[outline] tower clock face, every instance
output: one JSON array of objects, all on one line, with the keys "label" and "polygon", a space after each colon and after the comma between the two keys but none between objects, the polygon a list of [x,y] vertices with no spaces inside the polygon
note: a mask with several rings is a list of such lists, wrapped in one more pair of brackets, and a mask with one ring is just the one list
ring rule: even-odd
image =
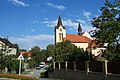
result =
[{"label": "tower clock face", "polygon": [[62,31],[61,27],[60,30],[61,31]]}]

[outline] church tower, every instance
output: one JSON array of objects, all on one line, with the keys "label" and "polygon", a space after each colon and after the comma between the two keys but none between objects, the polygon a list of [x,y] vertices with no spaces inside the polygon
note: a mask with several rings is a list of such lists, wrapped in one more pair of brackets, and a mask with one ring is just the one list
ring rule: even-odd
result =
[{"label": "church tower", "polygon": [[82,33],[82,29],[80,24],[79,22],[78,29],[78,35],[80,35],[81,37]]},{"label": "church tower", "polygon": [[55,44],[59,42],[63,41],[63,38],[66,38],[66,28],[63,26],[62,21],[60,15],[59,15],[58,19],[57,26],[55,26]]}]

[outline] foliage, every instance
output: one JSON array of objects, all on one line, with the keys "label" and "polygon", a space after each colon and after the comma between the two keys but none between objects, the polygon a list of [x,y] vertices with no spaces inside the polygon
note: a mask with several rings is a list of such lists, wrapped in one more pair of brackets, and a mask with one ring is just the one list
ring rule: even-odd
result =
[{"label": "foliage", "polygon": [[55,47],[55,49],[53,49],[53,54],[52,55],[56,62],[57,61],[81,61],[90,60],[90,59],[89,55],[85,53],[83,49],[79,48],[78,48],[73,44],[71,44],[71,42],[67,40],[56,44]]},{"label": "foliage", "polygon": [[31,59],[29,60],[28,61],[29,68],[33,68],[37,65],[36,64],[35,60]]},{"label": "foliage", "polygon": [[[18,70],[17,67],[18,69],[18,62],[13,60],[13,58],[17,58],[16,57],[15,55],[10,55],[8,54],[10,50],[9,51],[8,46],[4,45],[3,45],[1,50],[0,51],[0,61],[1,73],[3,71],[5,67],[7,68],[9,73],[10,73],[14,70]],[[16,71],[16,72],[17,72],[18,71]]]},{"label": "foliage", "polygon": [[40,52],[41,49],[39,48],[41,47],[35,46],[33,48],[32,47],[30,51],[32,54],[32,56],[36,56],[38,52]]},{"label": "foliage", "polygon": [[120,1],[118,0],[116,0],[112,3],[107,0],[106,1],[104,5],[101,9],[102,14],[101,15],[101,16],[94,18],[93,17],[92,23],[93,27],[97,28],[96,29],[92,31],[92,36],[96,37],[98,42],[98,43],[103,45],[104,43],[108,43],[106,55],[106,57],[108,60],[112,60],[116,59],[117,56],[115,55],[120,55],[120,54],[118,54],[117,50],[119,50],[119,47],[118,47],[120,44]]},{"label": "foliage", "polygon": [[0,74],[0,77],[9,78],[17,79],[24,80],[39,80],[39,79],[32,77],[28,76],[24,76],[15,74]]},{"label": "foliage", "polygon": [[5,58],[5,67],[7,67],[9,73],[10,73],[15,70],[15,69],[19,67],[19,63],[17,66],[16,61],[12,60],[12,59],[16,57],[13,55],[7,55],[3,58]]},{"label": "foliage", "polygon": [[46,51],[45,50],[41,50],[38,46],[34,46],[36,47],[31,48],[30,52],[32,53],[32,57],[28,62],[28,63],[30,67],[34,67],[38,65],[39,65],[40,62],[45,61],[46,57]]},{"label": "foliage", "polygon": [[48,57],[53,55],[55,47],[55,45],[51,44],[49,44],[46,48],[46,52],[47,52],[46,56]]}]

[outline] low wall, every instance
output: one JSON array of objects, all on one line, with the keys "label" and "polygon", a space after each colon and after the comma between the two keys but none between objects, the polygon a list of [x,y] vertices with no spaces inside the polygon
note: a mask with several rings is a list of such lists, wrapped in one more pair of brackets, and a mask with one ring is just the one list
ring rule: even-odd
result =
[{"label": "low wall", "polygon": [[[115,73],[119,73],[119,68],[116,68],[115,70],[108,67],[111,67],[111,63],[107,66],[108,63],[106,61],[102,62],[90,62],[88,61],[84,63],[82,62],[83,63],[79,62],[75,62],[75,60],[73,63],[69,62],[60,63],[60,62],[58,63],[57,61],[56,65],[57,63],[57,67],[54,62],[54,64],[53,69],[54,67],[54,71],[49,73],[49,77],[53,78],[57,78],[67,80],[120,80],[120,74],[116,74],[108,73],[109,71],[107,70],[111,70],[110,71]],[[118,64],[114,65],[117,67],[120,66],[119,64],[117,65]],[[113,65],[112,67],[114,67]]]}]

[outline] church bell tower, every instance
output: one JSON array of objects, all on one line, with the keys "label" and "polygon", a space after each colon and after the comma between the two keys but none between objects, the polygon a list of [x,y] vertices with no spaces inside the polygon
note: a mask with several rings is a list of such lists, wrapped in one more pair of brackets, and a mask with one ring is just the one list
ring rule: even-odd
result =
[{"label": "church bell tower", "polygon": [[60,15],[59,15],[58,19],[57,26],[55,26],[55,44],[64,40],[62,39],[66,37],[66,29],[63,25],[62,22]]}]

